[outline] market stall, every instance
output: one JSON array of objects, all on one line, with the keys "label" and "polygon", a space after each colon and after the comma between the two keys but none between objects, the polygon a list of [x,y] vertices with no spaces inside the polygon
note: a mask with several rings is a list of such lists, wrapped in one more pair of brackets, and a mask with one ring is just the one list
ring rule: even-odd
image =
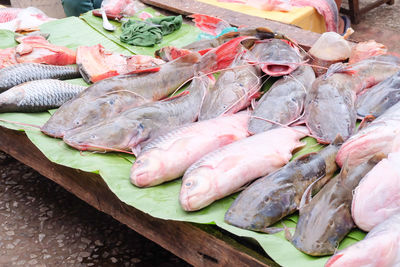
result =
[{"label": "market stall", "polygon": [[[269,234],[241,229],[228,224],[224,220],[225,213],[232,204],[237,194],[226,197],[199,211],[187,212],[182,209],[178,201],[181,180],[175,180],[155,187],[139,188],[131,184],[129,180],[130,169],[135,159],[133,155],[122,153],[103,153],[81,152],[70,147],[61,140],[45,136],[37,127],[42,127],[55,111],[35,113],[0,113],[0,148],[22,162],[32,167],[98,209],[108,214],[192,264],[197,266],[214,265],[224,265],[275,266],[276,264],[286,266],[323,266],[330,256],[315,257],[309,256],[296,249],[285,237],[285,231]],[[185,46],[196,40],[200,30],[191,25],[185,24],[178,30],[164,37],[162,42],[151,47],[138,47],[121,42],[120,22],[110,22],[118,28],[113,33],[102,28],[102,20],[88,12],[79,18],[71,17],[45,23],[40,26],[41,32],[50,34],[49,40],[52,44],[74,49],[80,46],[92,46],[100,44],[107,50],[127,55],[133,54],[153,55],[155,51],[165,46]],[[207,4],[196,2],[189,6],[181,1],[146,1],[146,3],[174,12],[186,15],[196,13],[218,16],[234,26],[243,25],[261,27],[268,27],[295,40],[304,48],[310,48],[315,42],[319,35],[292,26],[226,10],[221,8],[210,8]],[[292,157],[297,158],[308,153],[319,151],[323,145],[318,145],[314,138],[308,137],[301,140],[307,144]],[[365,235],[363,231],[356,229],[351,231],[341,243],[338,249],[342,249],[363,239]],[[294,213],[273,226],[277,228],[294,229],[298,220],[298,215]],[[0,48],[15,47],[14,35],[11,31],[0,31],[2,41]],[[71,83],[88,86],[82,78],[67,80]],[[157,11],[151,8],[143,10],[150,14],[157,15]],[[255,240],[265,253],[257,251]],[[263,90],[267,89],[272,85],[267,83]],[[232,238],[231,234],[242,238]]]}]

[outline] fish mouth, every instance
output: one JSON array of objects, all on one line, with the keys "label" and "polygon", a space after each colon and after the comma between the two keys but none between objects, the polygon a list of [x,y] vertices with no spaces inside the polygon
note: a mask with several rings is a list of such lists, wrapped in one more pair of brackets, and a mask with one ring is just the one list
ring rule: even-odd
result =
[{"label": "fish mouth", "polygon": [[263,64],[262,69],[265,73],[271,76],[275,76],[274,77],[286,75],[294,71],[294,68],[289,65],[281,64],[269,63],[271,64]]}]

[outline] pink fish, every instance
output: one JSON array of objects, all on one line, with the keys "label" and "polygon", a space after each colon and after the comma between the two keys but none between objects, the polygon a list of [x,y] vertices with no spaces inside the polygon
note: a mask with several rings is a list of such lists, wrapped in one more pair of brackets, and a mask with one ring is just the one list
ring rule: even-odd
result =
[{"label": "pink fish", "polygon": [[380,152],[387,154],[393,151],[391,146],[395,143],[396,136],[400,134],[400,102],[390,108],[370,124],[349,138],[342,146],[337,154],[336,161],[340,167],[346,160],[351,168],[352,167],[360,164],[373,155]]},{"label": "pink fish", "polygon": [[372,229],[363,240],[339,252],[330,258],[324,267],[354,267],[364,266],[373,267],[385,267],[400,266],[400,213],[397,213]]},{"label": "pink fish", "polygon": [[293,128],[286,127],[274,129],[254,135],[218,149],[206,155],[194,164],[185,172],[180,193],[180,203],[183,209],[187,211],[194,211],[205,207],[215,201],[231,194],[243,188],[243,186],[257,178],[268,174],[278,169],[286,164],[292,156],[293,150],[304,145],[299,139],[307,135],[307,130],[303,127]]},{"label": "pink fish", "polygon": [[387,159],[384,159],[377,164],[361,181],[354,193],[352,205],[352,215],[354,220],[358,227],[365,231],[369,231],[392,215],[400,212],[400,152],[395,153],[390,153]]},{"label": "pink fish", "polygon": [[144,148],[142,153],[138,157],[131,170],[131,182],[137,186],[142,187],[152,186],[175,179],[183,175],[187,168],[206,154],[233,142],[244,138],[248,136],[247,125],[250,113],[244,112],[235,115],[219,117],[215,119],[208,120],[190,124],[181,128],[177,129],[159,137]]}]

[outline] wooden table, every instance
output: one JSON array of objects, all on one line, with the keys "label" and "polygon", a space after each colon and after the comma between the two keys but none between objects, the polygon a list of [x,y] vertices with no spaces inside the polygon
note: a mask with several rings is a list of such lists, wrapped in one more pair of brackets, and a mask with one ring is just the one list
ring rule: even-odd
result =
[{"label": "wooden table", "polygon": [[34,146],[24,133],[0,127],[0,149],[25,164],[33,168],[41,174],[57,183],[73,194],[99,210],[110,215],[117,220],[149,239],[155,242],[191,264],[199,266],[278,266],[274,262],[255,250],[248,247],[250,244],[243,245],[227,233],[220,231],[218,227],[214,227],[182,222],[158,219],[151,216],[121,202],[109,189],[101,177],[97,174],[89,173],[59,165],[51,162]]}]

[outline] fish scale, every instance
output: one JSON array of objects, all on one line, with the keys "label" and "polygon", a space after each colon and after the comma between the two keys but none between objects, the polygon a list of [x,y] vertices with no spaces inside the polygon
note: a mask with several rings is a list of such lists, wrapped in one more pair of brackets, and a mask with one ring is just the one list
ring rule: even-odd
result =
[{"label": "fish scale", "polygon": [[52,79],[45,79],[47,80],[30,81],[14,87],[0,94],[0,112],[37,112],[59,107],[64,103],[83,91],[86,87],[84,86],[76,85],[61,81]]},{"label": "fish scale", "polygon": [[59,66],[49,65],[34,63],[22,63],[6,67],[0,70],[0,93],[19,84],[26,82],[35,80],[50,79],[59,79],[63,80],[66,79],[79,78],[80,74],[77,67],[71,66]]}]

